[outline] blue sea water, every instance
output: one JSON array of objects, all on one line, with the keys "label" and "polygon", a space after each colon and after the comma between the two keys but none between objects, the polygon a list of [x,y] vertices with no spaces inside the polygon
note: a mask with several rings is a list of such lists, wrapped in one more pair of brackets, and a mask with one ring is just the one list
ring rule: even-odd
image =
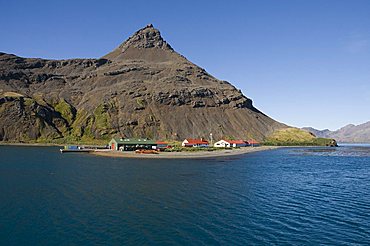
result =
[{"label": "blue sea water", "polygon": [[192,160],[140,160],[99,157],[83,154],[61,154],[56,147],[22,147],[0,146],[0,245],[269,245],[273,244],[284,245],[370,245],[370,145],[333,148],[286,148],[234,157]]}]

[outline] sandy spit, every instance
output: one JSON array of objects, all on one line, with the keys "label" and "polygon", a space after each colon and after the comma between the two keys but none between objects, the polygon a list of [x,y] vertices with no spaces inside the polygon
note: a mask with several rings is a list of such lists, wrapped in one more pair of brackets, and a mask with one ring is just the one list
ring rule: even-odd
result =
[{"label": "sandy spit", "polygon": [[237,149],[224,150],[210,151],[184,152],[161,152],[158,154],[138,154],[134,152],[109,151],[105,150],[90,152],[90,154],[101,156],[109,157],[122,158],[136,158],[159,159],[182,159],[205,158],[210,158],[232,156],[241,155],[255,152],[262,151],[270,150],[280,148],[275,146],[261,146],[259,147],[245,147]]}]

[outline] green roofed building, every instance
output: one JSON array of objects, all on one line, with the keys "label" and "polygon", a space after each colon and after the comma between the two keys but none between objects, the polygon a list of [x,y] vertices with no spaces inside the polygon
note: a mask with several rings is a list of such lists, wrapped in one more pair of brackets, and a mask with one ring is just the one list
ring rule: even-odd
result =
[{"label": "green roofed building", "polygon": [[130,151],[134,151],[138,149],[155,149],[157,145],[156,141],[151,140],[143,138],[144,139],[136,138],[112,138],[112,139],[109,143],[110,149],[115,150]]}]

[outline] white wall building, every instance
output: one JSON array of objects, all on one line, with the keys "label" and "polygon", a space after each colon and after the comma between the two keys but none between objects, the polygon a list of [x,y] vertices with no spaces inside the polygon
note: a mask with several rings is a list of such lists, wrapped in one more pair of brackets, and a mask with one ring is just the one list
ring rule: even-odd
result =
[{"label": "white wall building", "polygon": [[214,143],[214,147],[221,147],[223,148],[230,147],[230,143],[224,140],[220,140],[220,141]]},{"label": "white wall building", "polygon": [[242,140],[221,140],[217,142],[214,145],[214,147],[221,147],[225,148],[232,147],[246,147],[247,145],[247,143]]}]

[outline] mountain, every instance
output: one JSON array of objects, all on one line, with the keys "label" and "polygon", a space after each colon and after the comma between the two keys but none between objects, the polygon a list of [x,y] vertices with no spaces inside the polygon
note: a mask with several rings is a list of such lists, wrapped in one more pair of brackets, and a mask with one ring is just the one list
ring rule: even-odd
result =
[{"label": "mountain", "polygon": [[301,128],[312,133],[316,135],[317,137],[332,138],[336,139],[338,142],[363,143],[370,143],[370,121],[368,122],[363,124],[357,125],[350,124],[339,129],[335,131],[331,131],[327,129],[325,130],[319,130],[309,127]]},{"label": "mountain", "polygon": [[328,137],[331,131],[327,129],[323,130],[318,130],[314,128],[310,127],[306,127],[302,128],[302,129],[313,134],[317,137],[325,138]]},{"label": "mountain", "polygon": [[179,140],[189,137],[208,137],[211,132],[215,139],[226,137],[261,140],[276,130],[287,126],[272,119],[254,107],[250,99],[228,82],[217,79],[179,54],[163,39],[159,31],[149,24],[141,29],[111,52],[99,59],[50,60],[34,58],[23,58],[12,54],[0,53],[0,141],[46,142],[57,141],[62,142],[106,140],[113,136],[142,137]]}]

